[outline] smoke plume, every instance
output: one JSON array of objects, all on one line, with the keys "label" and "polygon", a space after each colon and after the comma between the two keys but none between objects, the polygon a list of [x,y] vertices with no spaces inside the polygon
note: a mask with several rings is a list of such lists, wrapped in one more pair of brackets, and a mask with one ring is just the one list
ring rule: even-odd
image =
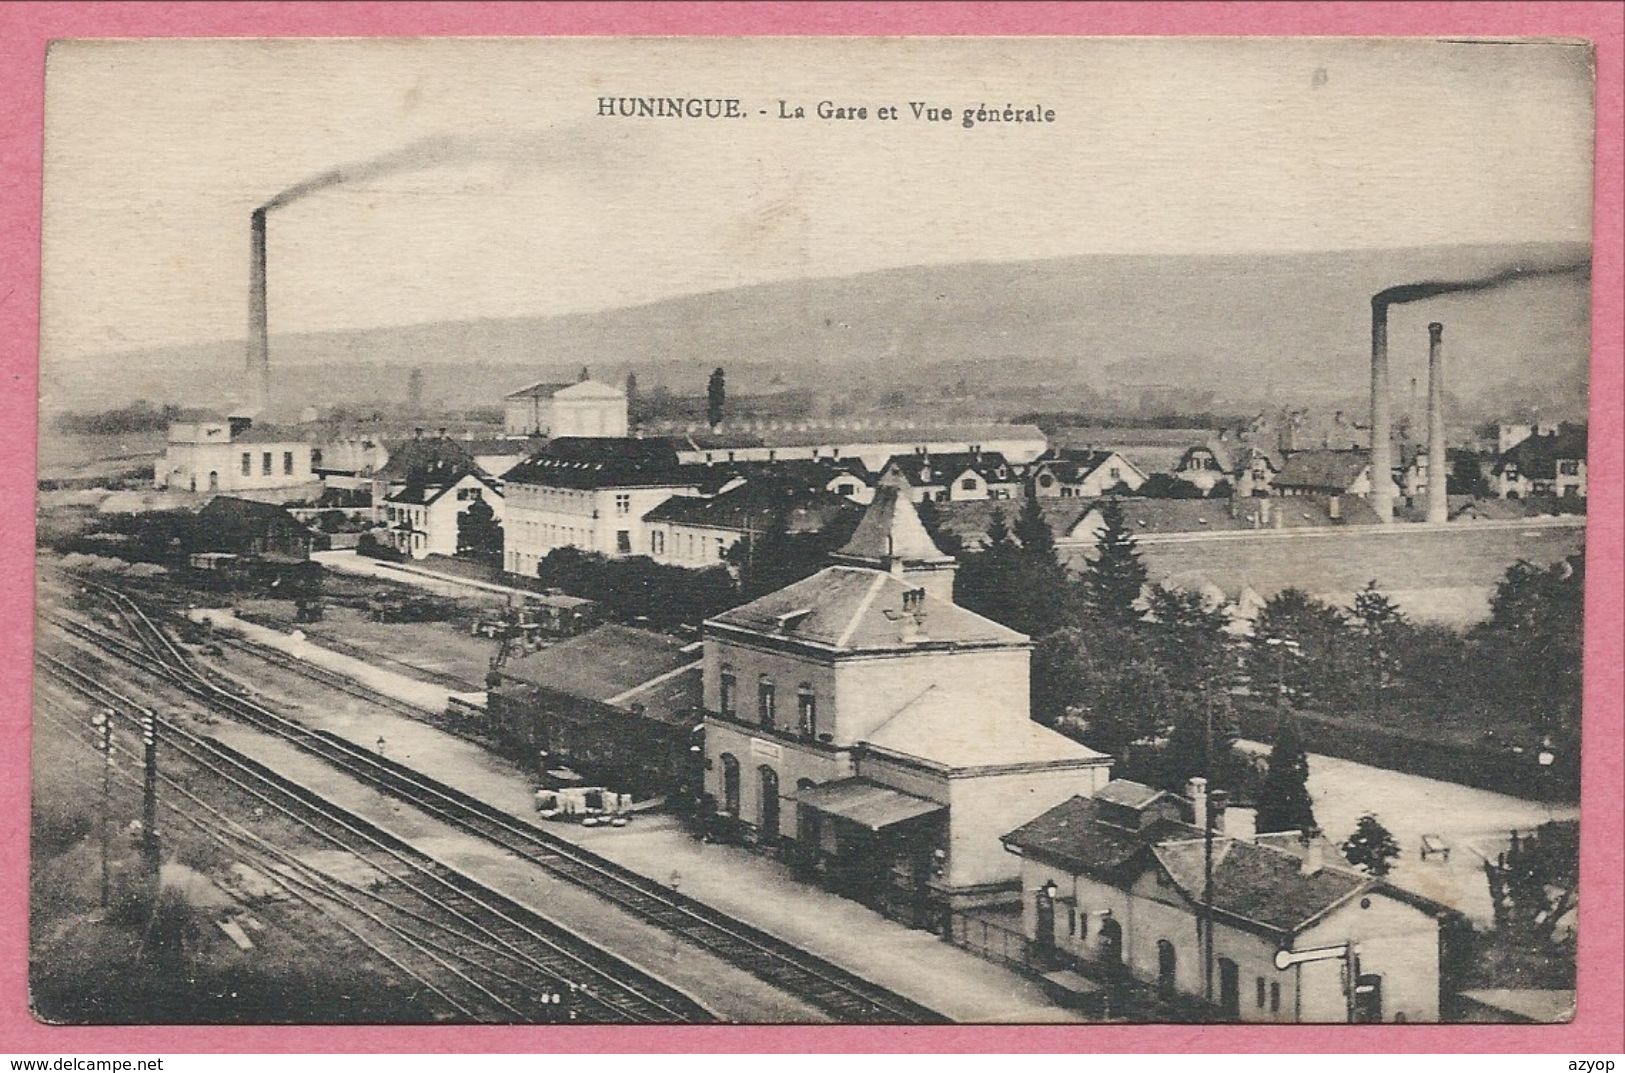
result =
[{"label": "smoke plume", "polygon": [[1591,266],[1590,259],[1585,259],[1555,264],[1527,264],[1508,267],[1494,273],[1474,279],[1451,281],[1426,281],[1403,284],[1387,288],[1374,295],[1371,300],[1374,309],[1381,310],[1391,305],[1408,303],[1446,294],[1476,292],[1492,289],[1524,280],[1543,277],[1588,274]]},{"label": "smoke plume", "polygon": [[568,131],[543,131],[524,134],[446,134],[434,135],[370,159],[330,169],[293,184],[264,202],[257,211],[271,212],[322,191],[340,186],[441,167],[479,162],[501,162],[519,170],[562,169],[571,165],[592,164],[599,152],[583,133]]}]

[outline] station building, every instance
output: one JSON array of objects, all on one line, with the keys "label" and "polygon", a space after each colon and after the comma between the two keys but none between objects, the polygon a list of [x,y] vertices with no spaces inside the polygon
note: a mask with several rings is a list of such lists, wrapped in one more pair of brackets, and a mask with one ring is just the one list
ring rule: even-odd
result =
[{"label": "station building", "polygon": [[1090,794],[1109,779],[1111,760],[1031,721],[1029,714],[1029,638],[952,603],[955,562],[933,543],[904,490],[882,486],[849,540],[821,572],[706,621],[703,632],[705,789],[717,816],[761,841],[784,844],[787,854],[825,876],[830,886],[881,908],[911,907],[916,914],[1014,899],[1019,864],[999,843],[1003,833],[1077,794]]},{"label": "station building", "polygon": [[[1113,781],[1093,796],[1066,800],[1004,836],[1005,845],[1020,861],[1024,931],[1035,952],[1076,965],[1095,980],[1125,975],[1167,995],[1211,1002],[1230,1020],[1283,1023],[1439,1021],[1445,942],[1456,915],[1451,909],[1349,867],[1323,835],[1303,840],[1296,831],[1240,839],[1226,834],[1215,816],[1210,894],[1207,880],[1209,800],[1203,780],[1193,778],[1187,798],[1125,780]],[[1211,993],[1204,930],[1212,912]]]}]

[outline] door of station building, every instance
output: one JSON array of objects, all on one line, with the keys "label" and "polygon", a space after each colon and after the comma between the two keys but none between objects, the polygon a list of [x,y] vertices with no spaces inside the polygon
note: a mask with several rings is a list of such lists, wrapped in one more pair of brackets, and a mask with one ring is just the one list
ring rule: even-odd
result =
[{"label": "door of station building", "polygon": [[1383,1017],[1382,975],[1378,974],[1360,974],[1356,980],[1353,1005],[1353,1022],[1358,1023],[1382,1023]]},{"label": "door of station building", "polygon": [[1227,958],[1221,958],[1217,961],[1220,977],[1220,1009],[1226,1017],[1240,1018],[1240,1005],[1239,970],[1237,963]]}]

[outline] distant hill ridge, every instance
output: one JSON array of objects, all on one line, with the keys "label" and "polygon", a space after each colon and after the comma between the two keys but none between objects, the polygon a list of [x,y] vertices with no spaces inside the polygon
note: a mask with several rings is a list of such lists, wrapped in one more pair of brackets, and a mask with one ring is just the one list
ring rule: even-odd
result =
[{"label": "distant hill ridge", "polygon": [[[346,379],[377,398],[405,398],[405,370],[422,366],[425,395],[455,406],[495,403],[508,391],[549,375],[571,380],[583,365],[610,382],[634,369],[645,392],[662,383],[677,393],[700,393],[709,368],[724,365],[735,392],[861,384],[876,390],[957,383],[969,394],[989,398],[1006,385],[1067,398],[1068,390],[1124,397],[1168,387],[1215,392],[1219,400],[1255,400],[1271,392],[1357,393],[1365,376],[1371,293],[1402,282],[1481,275],[1512,263],[1553,263],[1587,256],[1584,245],[1555,243],[1246,255],[1111,255],[895,268],[842,277],[767,283],[591,313],[272,335],[273,372],[283,397],[296,404],[334,401]],[[1425,321],[1443,320],[1454,393],[1494,391],[1552,413],[1584,409],[1589,346],[1589,275],[1538,279],[1483,293],[1446,296],[1393,311],[1396,390],[1403,391],[1425,346]],[[190,404],[235,392],[244,345],[228,341],[102,356],[44,371],[47,409],[123,404],[136,396]]]}]

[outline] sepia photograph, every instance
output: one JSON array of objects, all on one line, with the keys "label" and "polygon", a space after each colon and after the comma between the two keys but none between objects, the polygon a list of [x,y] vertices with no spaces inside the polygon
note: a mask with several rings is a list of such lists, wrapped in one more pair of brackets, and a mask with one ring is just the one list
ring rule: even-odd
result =
[{"label": "sepia photograph", "polygon": [[46,1025],[342,1025],[1553,1024],[1575,1017],[1577,958],[1596,82],[1591,42],[1556,38],[440,38],[57,39],[45,55],[35,631],[27,914],[31,1013]]}]

